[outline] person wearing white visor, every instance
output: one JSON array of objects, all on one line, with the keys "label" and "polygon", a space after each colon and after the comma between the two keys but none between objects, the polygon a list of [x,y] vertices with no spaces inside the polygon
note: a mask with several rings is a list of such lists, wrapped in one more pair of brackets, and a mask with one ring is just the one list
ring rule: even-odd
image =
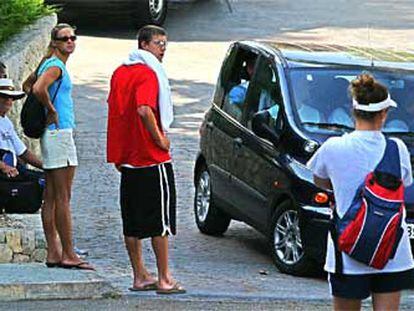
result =
[{"label": "person wearing white visor", "polygon": [[[364,180],[368,173],[373,171],[384,155],[386,144],[386,139],[382,131],[389,109],[397,107],[397,103],[391,99],[387,88],[376,80],[369,74],[362,74],[351,82],[350,90],[352,94],[353,115],[355,124],[355,130],[340,137],[332,137],[323,143],[306,165],[312,170],[315,184],[323,188],[332,189],[335,197],[335,210],[340,218],[346,213],[357,190]],[[388,262],[383,269],[376,269],[354,260],[346,254],[341,253],[343,264],[342,273],[337,273],[335,251],[333,241],[329,234],[326,259],[324,268],[328,273],[328,277],[335,310],[360,310],[362,300],[372,296],[373,310],[397,310],[399,306],[401,291],[414,287],[414,262],[408,237],[405,220],[402,226],[404,232],[393,259]],[[397,143],[401,174],[401,180],[406,188],[413,182],[410,155],[407,147],[402,140],[395,138],[390,138]]]},{"label": "person wearing white visor", "polygon": [[[38,168],[42,169],[42,161],[35,156],[32,152],[30,152],[22,141],[18,136],[16,132],[13,124],[6,115],[11,109],[14,101],[22,98],[26,95],[24,92],[16,90],[11,79],[1,78],[0,81],[0,157],[0,172],[10,178],[14,178],[20,174],[16,165],[18,158],[31,165]],[[6,153],[11,155],[11,157],[16,160],[7,163],[3,158]]]},{"label": "person wearing white visor", "polygon": [[397,103],[393,100],[391,98],[389,94],[388,95],[386,99],[379,102],[373,103],[364,104],[360,104],[357,100],[353,98],[352,102],[353,104],[353,109],[361,111],[370,112],[377,112],[388,108],[391,107],[397,108]]}]

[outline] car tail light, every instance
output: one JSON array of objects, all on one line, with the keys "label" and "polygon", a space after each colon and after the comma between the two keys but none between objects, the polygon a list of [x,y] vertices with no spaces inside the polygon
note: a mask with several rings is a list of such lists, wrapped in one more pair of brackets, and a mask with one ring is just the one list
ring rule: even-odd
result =
[{"label": "car tail light", "polygon": [[328,202],[329,201],[329,197],[327,193],[323,192],[319,192],[314,195],[314,201],[319,204],[323,204]]}]

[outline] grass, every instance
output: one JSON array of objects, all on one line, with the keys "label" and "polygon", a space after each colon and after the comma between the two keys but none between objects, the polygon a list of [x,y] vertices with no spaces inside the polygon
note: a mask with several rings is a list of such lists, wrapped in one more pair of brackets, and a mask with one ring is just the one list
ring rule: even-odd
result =
[{"label": "grass", "polygon": [[33,23],[38,19],[44,16],[49,15],[56,11],[55,7],[45,5],[43,0],[0,0],[0,48],[4,43],[5,41],[15,34],[21,31],[24,27]]}]

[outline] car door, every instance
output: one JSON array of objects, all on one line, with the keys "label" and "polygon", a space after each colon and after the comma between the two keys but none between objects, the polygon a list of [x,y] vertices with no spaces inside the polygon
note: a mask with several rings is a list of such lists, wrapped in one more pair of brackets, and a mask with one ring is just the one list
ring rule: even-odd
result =
[{"label": "car door", "polygon": [[233,198],[235,194],[235,189],[231,182],[231,170],[233,166],[233,152],[234,139],[238,134],[242,126],[241,123],[244,101],[239,102],[235,102],[236,95],[241,98],[243,91],[242,85],[246,86],[247,79],[246,66],[246,58],[251,56],[247,50],[242,47],[235,45],[230,50],[223,64],[214,97],[214,102],[205,122],[205,129],[209,138],[209,156],[207,160],[211,177],[211,183],[213,199],[219,202],[222,208],[235,218],[239,218],[239,213],[233,203]]},{"label": "car door", "polygon": [[279,150],[270,142],[260,138],[253,133],[251,124],[252,118],[256,112],[262,112],[267,111],[271,117],[269,119],[270,126],[281,131],[282,125],[282,100],[277,73],[272,66],[272,63],[265,57],[261,57],[258,62],[246,99],[246,104],[242,118],[242,126],[233,139],[233,166],[231,170],[233,186],[237,194],[234,198],[234,202],[239,206],[246,220],[257,227],[264,227],[268,224],[270,212],[269,205],[269,200],[271,192],[281,178],[282,172],[278,168],[280,167],[278,160]]}]

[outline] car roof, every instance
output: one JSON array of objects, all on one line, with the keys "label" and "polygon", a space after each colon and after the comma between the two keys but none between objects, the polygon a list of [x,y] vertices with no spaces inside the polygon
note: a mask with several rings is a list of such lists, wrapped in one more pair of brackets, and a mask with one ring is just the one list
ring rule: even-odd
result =
[{"label": "car roof", "polygon": [[329,66],[329,65],[370,67],[372,66],[382,68],[391,69],[414,70],[414,53],[407,51],[399,51],[388,49],[348,46],[344,46],[332,44],[296,43],[292,43],[273,41],[240,41],[240,43],[262,51],[269,54],[277,55],[287,67]]}]

